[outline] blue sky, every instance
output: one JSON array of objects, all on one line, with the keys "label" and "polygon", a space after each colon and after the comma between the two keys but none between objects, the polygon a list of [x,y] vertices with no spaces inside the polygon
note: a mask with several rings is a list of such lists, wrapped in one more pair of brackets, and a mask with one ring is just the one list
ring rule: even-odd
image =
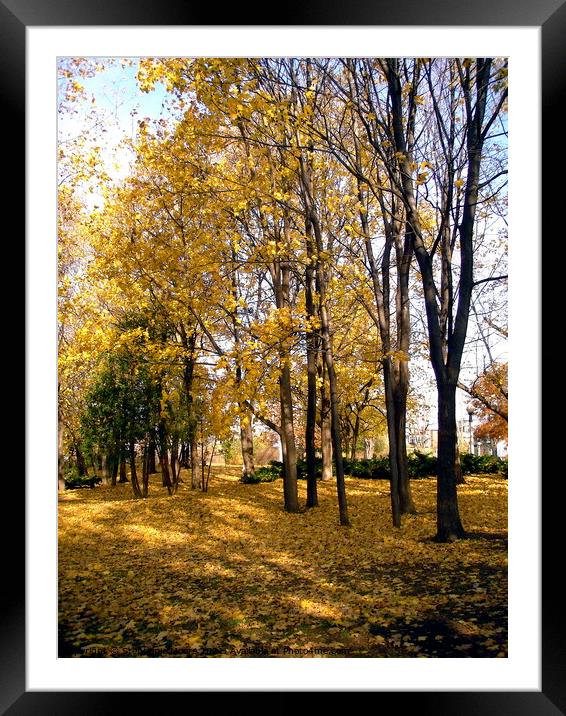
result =
[{"label": "blue sky", "polygon": [[[105,69],[96,72],[93,77],[76,77],[77,81],[84,87],[86,98],[73,104],[74,112],[60,111],[58,122],[59,139],[63,141],[81,136],[88,138],[83,146],[84,152],[90,147],[99,146],[102,151],[100,156],[107,174],[115,180],[121,180],[127,175],[132,157],[131,151],[124,145],[124,140],[135,139],[138,121],[145,118],[156,119],[170,115],[165,105],[167,93],[163,85],[159,84],[150,92],[142,92],[139,88],[136,77],[138,66],[138,58],[126,59],[118,58],[88,57],[89,61],[104,65]],[[85,200],[88,206],[100,204],[101,198],[95,186]],[[61,58],[60,65],[64,65],[70,58]]]},{"label": "blue sky", "polygon": [[[129,128],[131,122],[130,111],[137,110],[139,118],[148,117],[154,119],[158,118],[164,113],[164,104],[167,94],[163,85],[158,84],[153,91],[146,93],[140,91],[136,80],[137,68],[137,59],[133,58],[133,66],[119,62],[98,73],[94,77],[85,79],[82,83],[89,96],[91,93],[95,97],[98,107],[115,115],[118,122],[125,130]],[[104,58],[100,58],[103,63]]]}]

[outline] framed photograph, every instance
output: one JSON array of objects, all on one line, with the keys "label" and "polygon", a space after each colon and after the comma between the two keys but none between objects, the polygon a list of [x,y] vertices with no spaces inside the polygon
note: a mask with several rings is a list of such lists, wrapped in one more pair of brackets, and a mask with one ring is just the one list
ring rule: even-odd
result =
[{"label": "framed photograph", "polygon": [[[542,558],[542,544],[560,543],[556,522],[542,512],[540,365],[542,229],[554,214],[549,208],[558,202],[557,186],[541,174],[541,158],[556,161],[556,148],[546,139],[563,93],[565,6],[555,1],[520,7],[511,2],[447,5],[435,0],[423,6],[413,2],[356,4],[346,9],[302,7],[278,22],[242,23],[236,8],[228,8],[222,25],[209,24],[214,13],[182,3],[76,3],[5,0],[0,4],[0,36],[4,54],[3,105],[25,144],[26,282],[26,413],[25,552],[12,550],[24,541],[23,529],[9,534],[10,590],[1,616],[1,705],[4,713],[105,713],[140,691],[144,699],[162,698],[154,692],[307,692],[312,691],[377,692],[381,699],[399,699],[432,714],[552,714],[565,712],[563,622],[555,597],[559,591],[555,567]],[[153,653],[89,654],[103,658],[76,658],[71,645],[58,639],[57,549],[58,498],[54,474],[57,469],[57,197],[58,77],[69,60],[111,58],[126,63],[132,58],[411,58],[425,62],[430,58],[504,58],[506,67],[493,74],[493,82],[509,80],[509,380],[512,394],[509,438],[508,651],[488,652],[446,652],[443,658],[407,658],[411,654],[391,651],[388,658],[374,658],[379,652],[361,652],[362,658],[260,658],[235,651],[230,659],[158,658]],[[10,505],[24,504],[22,480],[10,486]],[[77,565],[77,581],[101,565]],[[419,164],[417,184],[427,181],[424,155]],[[23,184],[11,182],[13,201],[21,200]],[[463,440],[472,442],[471,409],[469,435],[462,419]],[[140,131],[145,120],[132,112],[131,121]],[[205,440],[202,436],[202,487],[205,473]],[[402,169],[405,158],[399,150],[392,155]],[[466,64],[460,63],[460,80],[465,83]],[[208,455],[212,466],[218,440]],[[214,345],[203,320],[202,333]],[[431,72],[428,85],[434,96]]]}]

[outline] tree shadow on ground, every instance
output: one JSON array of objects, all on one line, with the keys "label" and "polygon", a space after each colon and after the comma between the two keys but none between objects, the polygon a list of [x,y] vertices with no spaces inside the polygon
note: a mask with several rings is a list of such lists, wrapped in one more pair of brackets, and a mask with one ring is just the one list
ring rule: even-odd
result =
[{"label": "tree shadow on ground", "polygon": [[211,485],[216,494],[192,492],[186,485],[171,500],[153,488],[148,500],[68,500],[62,518],[60,589],[60,656],[128,656],[157,654],[164,656],[235,656],[244,647],[253,655],[285,656],[284,647],[344,648],[347,656],[406,657],[492,657],[506,652],[505,536],[491,530],[473,532],[466,545],[427,545],[423,534],[431,525],[417,519],[398,532],[388,525],[388,513],[381,514],[365,494],[352,495],[352,513],[357,515],[353,528],[344,531],[328,521],[330,509],[334,515],[333,487],[321,488],[321,508],[297,515],[282,512],[282,485],[239,485],[235,477]]}]

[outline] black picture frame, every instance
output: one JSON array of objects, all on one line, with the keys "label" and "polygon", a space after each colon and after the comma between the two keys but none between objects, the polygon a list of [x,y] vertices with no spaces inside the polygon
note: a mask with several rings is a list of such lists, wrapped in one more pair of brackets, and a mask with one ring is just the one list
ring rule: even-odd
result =
[{"label": "black picture frame", "polygon": [[[558,195],[559,185],[548,174],[562,151],[562,143],[556,146],[558,109],[563,93],[566,64],[566,2],[562,0],[453,0],[429,0],[424,4],[413,0],[351,0],[346,4],[317,1],[293,8],[279,6],[279,15],[266,19],[264,7],[253,14],[247,5],[245,18],[239,3],[216,8],[206,4],[190,4],[181,0],[99,0],[90,3],[85,0],[0,0],[0,89],[6,137],[9,131],[10,142],[25,148],[25,31],[29,26],[180,25],[215,25],[220,14],[224,25],[311,25],[526,26],[540,27],[542,39],[542,150],[543,172],[542,210],[544,235],[551,235],[554,212],[550,208],[563,205]],[[383,709],[386,700],[393,699],[394,708],[415,708],[419,714],[447,714],[454,716],[493,714],[500,716],[527,714],[542,716],[566,713],[564,616],[552,546],[563,543],[561,521],[550,515],[551,507],[561,503],[555,492],[543,491],[542,616],[542,690],[538,692],[495,691],[489,692],[377,692],[375,706]],[[24,518],[4,533],[4,605],[0,613],[0,714],[101,714],[132,709],[137,692],[27,692],[25,662],[25,588]],[[5,190],[5,206],[22,206],[24,199],[24,165],[15,161],[10,169],[10,179]],[[4,507],[14,513],[25,504],[23,480],[9,479]],[[141,694],[145,707],[163,706],[162,695],[153,691]],[[532,350],[538,350],[538,336],[534,336]],[[249,22],[250,15],[261,21]]]}]

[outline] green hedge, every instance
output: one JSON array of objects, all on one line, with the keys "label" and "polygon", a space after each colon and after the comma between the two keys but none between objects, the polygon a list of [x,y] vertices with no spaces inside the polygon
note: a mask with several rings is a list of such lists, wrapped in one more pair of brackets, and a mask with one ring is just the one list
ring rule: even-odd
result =
[{"label": "green hedge", "polygon": [[427,477],[432,475],[436,475],[437,469],[437,459],[435,455],[432,455],[416,451],[408,455],[408,472],[410,477],[419,478]]},{"label": "green hedge", "polygon": [[[344,459],[344,469],[346,474],[355,477],[366,479],[379,479],[390,480],[389,457],[382,457],[380,458],[366,459],[356,460]],[[424,453],[416,452],[408,455],[408,468],[409,476],[413,478],[421,478],[436,474],[436,457]]]},{"label": "green hedge", "polygon": [[468,453],[465,453],[460,456],[463,474],[499,474],[505,477],[508,477],[508,464],[507,459],[502,459],[496,456],[488,455],[479,456]]},{"label": "green hedge", "polygon": [[64,481],[66,490],[67,489],[94,488],[95,485],[101,483],[102,479],[99,477],[95,477],[72,475],[67,477],[66,477]]},{"label": "green hedge", "polygon": [[[379,458],[355,460],[343,458],[344,470],[345,474],[354,477],[365,479],[390,479],[389,460],[387,456]],[[507,477],[507,460],[492,455],[477,456],[467,453],[461,453],[460,458],[463,474],[497,474]],[[408,468],[409,476],[414,479],[423,478],[437,475],[437,456],[416,451],[408,455]],[[271,461],[269,466],[257,468],[254,477],[242,480],[248,483],[271,482],[283,475],[283,463],[278,461]],[[297,460],[297,479],[306,479],[307,473],[306,460]],[[315,473],[320,480],[322,470],[322,459],[317,457],[315,465]]]},{"label": "green hedge", "polygon": [[272,465],[266,466],[256,468],[253,475],[250,476],[245,474],[242,476],[241,481],[245,484],[257,484],[261,483],[272,482],[281,477],[282,473],[282,469]]}]

